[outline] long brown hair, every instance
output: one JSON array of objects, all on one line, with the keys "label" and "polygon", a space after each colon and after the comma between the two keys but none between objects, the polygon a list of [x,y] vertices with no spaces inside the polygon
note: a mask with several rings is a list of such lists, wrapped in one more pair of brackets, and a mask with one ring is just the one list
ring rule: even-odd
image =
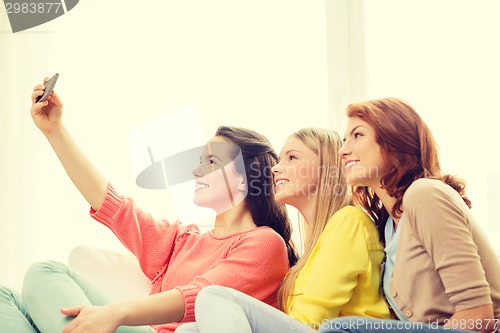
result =
[{"label": "long brown hair", "polygon": [[[397,199],[390,215],[398,216],[402,214],[402,204],[403,196],[409,186],[417,179],[424,178],[439,179],[454,188],[461,196],[470,209],[471,203],[465,194],[465,180],[443,173],[440,164],[438,147],[430,130],[423,120],[410,104],[399,98],[383,98],[349,105],[346,111],[348,117],[359,117],[375,129],[376,140],[381,148],[383,156],[388,162],[389,167],[385,175],[381,179],[381,184],[388,194]],[[373,190],[364,186],[358,186],[353,189],[353,200],[363,208],[376,222],[382,241],[383,239],[385,223],[389,214]]]},{"label": "long brown hair", "polygon": [[330,217],[343,207],[349,204],[351,200],[349,188],[346,182],[345,173],[339,153],[342,143],[337,133],[331,130],[316,128],[304,128],[292,134],[292,136],[298,139],[319,156],[319,166],[317,196],[315,211],[313,217],[314,221],[309,222],[312,227],[308,228],[305,237],[304,252],[296,264],[288,272],[278,292],[278,305],[281,310],[285,311],[288,300],[290,294],[297,276],[311,254]]}]

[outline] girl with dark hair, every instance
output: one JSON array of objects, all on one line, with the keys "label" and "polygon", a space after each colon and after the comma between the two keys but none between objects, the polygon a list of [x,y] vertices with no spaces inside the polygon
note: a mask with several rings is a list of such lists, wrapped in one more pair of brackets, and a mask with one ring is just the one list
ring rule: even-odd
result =
[{"label": "girl with dark hair", "polygon": [[[241,152],[243,164],[236,164],[237,173],[246,175],[246,182],[248,185],[246,191],[246,200],[245,205],[250,212],[254,223],[258,226],[268,226],[275,230],[284,240],[287,247],[288,259],[291,267],[297,262],[297,254],[291,239],[292,231],[285,206],[275,200],[274,195],[272,176],[271,169],[278,161],[278,157],[268,140],[258,133],[251,130],[233,127],[220,126],[214,136],[223,138],[236,145]],[[231,156],[236,159],[235,153]]]},{"label": "girl with dark hair", "polygon": [[361,333],[388,332],[450,332],[462,330],[490,332],[498,328],[500,313],[500,267],[499,259],[471,214],[470,209],[471,201],[465,196],[465,184],[463,180],[443,173],[439,162],[437,146],[430,130],[414,109],[404,100],[393,98],[386,98],[349,105],[347,109],[349,119],[342,148],[340,152],[346,169],[347,181],[353,187],[354,201],[373,217],[384,239],[386,256],[382,287],[387,301],[398,320],[388,321],[354,317],[335,319],[325,325],[320,331],[325,333],[357,332]]},{"label": "girl with dark hair", "polygon": [[380,277],[380,267],[383,257],[383,249],[375,224],[362,210],[350,205],[351,198],[338,152],[342,144],[339,135],[331,130],[316,128],[304,128],[292,134],[287,140],[280,154],[280,162],[273,168],[276,197],[277,201],[296,207],[304,219],[305,251],[297,263],[286,275],[279,292],[279,309],[274,308],[250,296],[226,287],[210,286],[203,289],[198,295],[195,306],[196,322],[186,324],[179,327],[175,333],[291,333],[314,333],[323,322],[333,317],[351,315],[368,316],[376,318],[390,318],[389,310],[379,291]]},{"label": "girl with dark hair", "polygon": [[194,302],[197,294],[203,287],[214,284],[231,287],[253,296],[271,305],[276,305],[278,288],[288,268],[296,262],[296,256],[291,240],[291,228],[284,205],[274,201],[272,174],[268,171],[277,163],[277,156],[267,139],[254,131],[231,127],[220,127],[214,137],[209,141],[200,157],[200,165],[193,170],[196,185],[194,201],[197,205],[213,208],[217,213],[213,230],[203,234],[194,226],[184,226],[164,220],[157,220],[137,207],[132,199],[120,195],[79,150],[62,123],[62,102],[54,92],[46,102],[36,102],[37,97],[43,94],[45,87],[37,84],[32,95],[31,114],[36,125],[47,138],[74,184],[91,206],[90,215],[111,229],[125,246],[136,255],[144,273],[152,282],[151,294],[144,298],[115,302],[75,271],[61,263],[49,262],[35,264],[27,271],[21,295],[7,288],[0,288],[0,320],[2,331],[19,333],[50,332],[104,332],[173,332],[180,323],[194,321]]}]

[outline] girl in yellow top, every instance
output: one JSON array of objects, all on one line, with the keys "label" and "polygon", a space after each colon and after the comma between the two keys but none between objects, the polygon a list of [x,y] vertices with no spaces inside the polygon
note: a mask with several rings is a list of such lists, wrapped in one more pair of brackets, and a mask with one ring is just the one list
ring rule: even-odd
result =
[{"label": "girl in yellow top", "polygon": [[366,214],[359,209],[349,205],[351,199],[338,152],[342,144],[338,135],[333,131],[314,128],[306,128],[293,133],[286,142],[280,154],[280,162],[272,168],[275,184],[275,197],[277,201],[296,207],[306,222],[305,251],[295,266],[290,269],[279,291],[278,310],[238,291],[220,286],[210,286],[202,290],[197,297],[195,307],[196,322],[180,326],[175,333],[237,333],[315,332],[323,322],[333,317],[357,315],[378,318],[390,318],[389,310],[379,291],[380,277],[380,268],[384,253],[375,224]]}]

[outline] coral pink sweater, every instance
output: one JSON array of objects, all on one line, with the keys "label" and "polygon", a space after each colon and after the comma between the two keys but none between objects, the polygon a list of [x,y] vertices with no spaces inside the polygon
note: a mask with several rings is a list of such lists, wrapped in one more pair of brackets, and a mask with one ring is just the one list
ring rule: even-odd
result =
[{"label": "coral pink sweater", "polygon": [[162,333],[173,332],[182,323],[195,321],[194,306],[196,295],[203,287],[214,284],[234,288],[272,305],[276,305],[277,290],[288,269],[287,251],[284,241],[275,231],[268,227],[259,227],[249,231],[234,234],[224,237],[217,237],[211,232],[201,234],[196,226],[183,227],[178,222],[172,223],[165,220],[155,220],[152,216],[136,207],[132,199],[120,195],[109,185],[107,195],[99,211],[91,210],[91,216],[111,229],[124,245],[138,258],[142,271],[152,282],[151,294],[177,288],[183,294],[185,302],[184,319],[179,323],[173,323],[151,326],[157,331]]}]

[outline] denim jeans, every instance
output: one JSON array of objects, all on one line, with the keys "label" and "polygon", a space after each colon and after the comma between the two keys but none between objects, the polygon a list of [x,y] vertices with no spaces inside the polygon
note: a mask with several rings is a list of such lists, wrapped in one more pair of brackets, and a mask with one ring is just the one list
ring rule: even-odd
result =
[{"label": "denim jeans", "polygon": [[[24,333],[45,333],[62,332],[63,328],[74,319],[60,313],[60,308],[82,305],[104,305],[110,303],[112,299],[92,284],[83,276],[74,270],[61,263],[50,261],[33,264],[26,273],[23,285],[22,295],[8,288],[0,287],[0,324],[1,332]],[[134,327],[122,326],[115,332],[120,333],[150,333],[155,331],[148,326]]]},{"label": "denim jeans", "polygon": [[359,317],[341,317],[325,322],[319,330],[318,333],[380,333],[384,332],[395,333],[438,333],[442,332],[453,333],[469,333],[472,331],[445,328],[436,324],[426,324],[418,322],[406,322],[395,320],[389,320]]},{"label": "denim jeans", "polygon": [[250,333],[254,332],[263,333],[317,333],[314,329],[296,320],[279,310],[241,292],[228,288],[214,285],[206,287],[200,291],[196,298],[195,309],[196,322],[184,324],[177,328],[176,333]]}]

